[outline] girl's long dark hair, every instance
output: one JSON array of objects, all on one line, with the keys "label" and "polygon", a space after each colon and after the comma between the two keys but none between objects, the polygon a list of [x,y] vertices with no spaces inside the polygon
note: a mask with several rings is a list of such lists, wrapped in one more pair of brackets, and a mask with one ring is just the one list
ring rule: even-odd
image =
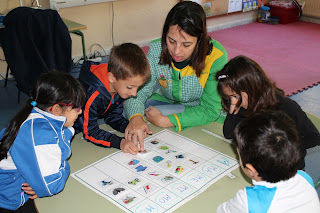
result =
[{"label": "girl's long dark hair", "polygon": [[24,105],[13,118],[5,132],[3,137],[0,141],[0,160],[1,160],[7,157],[7,153],[12,145],[17,135],[21,125],[27,118],[31,112],[32,108],[31,102],[34,101],[37,103],[37,107],[45,111],[47,109],[55,104],[60,103],[65,103],[74,105],[73,108],[77,108],[84,105],[86,100],[86,93],[83,87],[79,81],[70,75],[66,73],[54,71],[50,71],[42,74],[38,79],[35,84],[31,92],[31,98],[27,100]]},{"label": "girl's long dark hair", "polygon": [[[216,80],[218,80],[218,84],[217,89],[220,96],[221,96],[222,106],[225,111],[229,111],[230,105],[230,97],[226,96],[223,91],[223,87],[228,87],[237,94],[241,95],[241,91],[247,93],[248,97],[248,107],[245,114],[242,116],[247,116],[258,111],[275,110],[279,107],[279,102],[277,96],[285,96],[284,91],[276,86],[275,83],[270,80],[258,63],[251,59],[244,56],[237,56],[232,59],[226,64],[222,70],[216,73]],[[237,104],[237,107],[240,107],[242,101],[241,96]]]},{"label": "girl's long dark hair", "polygon": [[211,38],[208,36],[206,22],[206,18],[205,13],[201,5],[197,3],[189,1],[184,1],[178,3],[172,8],[168,14],[164,24],[162,35],[161,42],[162,49],[159,62],[160,65],[167,65],[171,66],[172,58],[168,50],[166,39],[167,34],[170,26],[178,25],[180,29],[190,35],[190,36],[197,37],[197,41],[198,40],[193,53],[190,59],[189,65],[193,67],[196,72],[196,76],[200,76],[205,66],[205,60],[207,55],[211,53],[213,46],[210,42]]}]

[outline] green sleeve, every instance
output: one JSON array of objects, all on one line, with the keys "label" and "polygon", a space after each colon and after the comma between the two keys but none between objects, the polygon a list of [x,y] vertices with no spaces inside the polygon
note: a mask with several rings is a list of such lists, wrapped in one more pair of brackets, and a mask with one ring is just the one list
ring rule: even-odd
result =
[{"label": "green sleeve", "polygon": [[206,83],[203,93],[202,97],[200,98],[201,102],[200,105],[191,107],[192,106],[186,106],[184,112],[176,114],[169,115],[169,118],[172,124],[175,125],[174,130],[177,131],[183,130],[194,126],[205,125],[217,120],[219,117],[222,109],[221,104],[221,100],[219,95],[217,91],[217,83],[218,83],[215,79],[215,73],[223,68],[227,62],[228,58],[227,54],[225,50],[219,42],[217,48],[223,52],[223,54],[221,57],[214,62],[210,70],[210,74]]},{"label": "green sleeve", "polygon": [[151,71],[151,79],[147,82],[139,89],[136,97],[132,97],[125,101],[124,104],[124,111],[126,115],[126,116],[130,121],[130,118],[134,115],[139,114],[144,115],[145,104],[147,99],[152,95],[152,92],[154,87],[156,83],[157,78],[155,66],[159,62],[159,58],[155,53],[152,48],[150,48],[147,55],[147,59],[148,59]]}]

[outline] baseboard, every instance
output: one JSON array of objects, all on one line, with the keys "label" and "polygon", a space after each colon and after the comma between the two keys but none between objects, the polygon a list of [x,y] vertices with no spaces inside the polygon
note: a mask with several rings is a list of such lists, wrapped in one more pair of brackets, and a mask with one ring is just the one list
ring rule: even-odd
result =
[{"label": "baseboard", "polygon": [[138,42],[136,43],[139,47],[143,47],[148,46],[151,41],[155,39],[156,39],[158,38],[153,38],[153,39],[145,41]]},{"label": "baseboard", "polygon": [[[218,24],[220,25],[208,26],[207,28],[208,32],[211,32],[221,30],[238,26],[252,23],[256,22],[256,17],[249,17],[251,18],[242,19],[226,23]],[[148,46],[151,41],[158,38],[153,38],[153,39],[146,41],[137,42],[136,44],[141,47]]]},{"label": "baseboard", "polygon": [[249,18],[237,20],[231,22],[218,24],[219,25],[209,26],[208,28],[208,32],[212,32],[216,31],[230,28],[243,25],[252,23],[256,22],[256,17],[251,17]]},{"label": "baseboard", "polygon": [[307,16],[302,15],[299,20],[313,23],[320,24],[320,18],[309,17]]}]

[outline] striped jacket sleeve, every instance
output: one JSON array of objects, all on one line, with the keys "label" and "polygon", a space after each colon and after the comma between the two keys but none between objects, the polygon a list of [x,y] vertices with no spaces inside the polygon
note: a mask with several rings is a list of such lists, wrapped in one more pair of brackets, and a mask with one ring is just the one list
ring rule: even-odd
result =
[{"label": "striped jacket sleeve", "polygon": [[[122,138],[116,135],[102,129],[100,129],[98,122],[99,117],[104,113],[101,110],[102,101],[99,95],[99,91],[95,91],[89,98],[85,106],[83,114],[83,130],[84,138],[88,141],[100,146],[107,147],[109,148],[112,147],[120,149],[120,145]],[[129,123],[127,121],[125,122],[120,122],[125,126]],[[109,121],[108,119],[106,120],[105,118],[105,121]],[[123,119],[124,121],[124,118],[120,115]],[[125,129],[125,127],[124,127],[121,129]]]}]

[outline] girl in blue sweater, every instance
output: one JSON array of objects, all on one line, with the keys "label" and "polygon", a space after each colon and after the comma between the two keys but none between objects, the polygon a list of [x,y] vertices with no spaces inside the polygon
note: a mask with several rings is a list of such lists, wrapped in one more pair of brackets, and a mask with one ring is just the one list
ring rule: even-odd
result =
[{"label": "girl in blue sweater", "polygon": [[81,107],[85,102],[85,92],[81,84],[74,78],[68,74],[60,72],[49,72],[41,75],[37,81],[31,93],[31,97],[11,121],[7,129],[3,129],[0,134],[0,212],[9,212],[17,210],[20,212],[37,212],[34,202],[34,198],[41,197],[51,196],[58,193],[63,190],[70,171],[69,165],[67,161],[71,154],[70,140],[72,139],[74,132],[72,127],[79,114],[82,113]]}]

